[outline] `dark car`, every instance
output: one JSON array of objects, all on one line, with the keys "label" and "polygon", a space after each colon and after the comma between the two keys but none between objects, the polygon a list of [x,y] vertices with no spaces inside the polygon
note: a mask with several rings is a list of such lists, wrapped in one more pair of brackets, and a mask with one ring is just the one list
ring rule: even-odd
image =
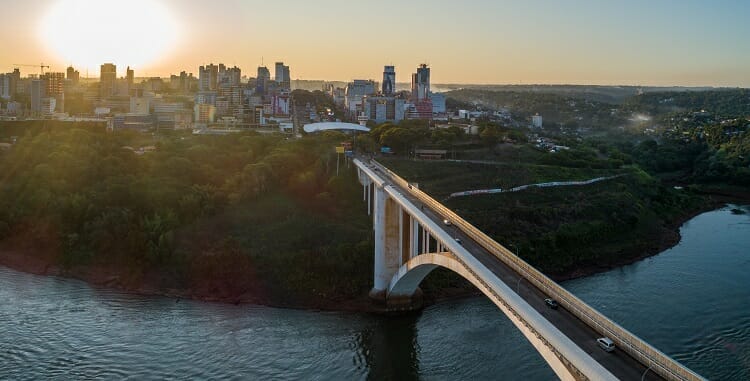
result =
[{"label": "dark car", "polygon": [[554,309],[556,309],[558,308],[558,304],[554,299],[548,298],[546,300],[545,298],[545,302],[550,308]]}]

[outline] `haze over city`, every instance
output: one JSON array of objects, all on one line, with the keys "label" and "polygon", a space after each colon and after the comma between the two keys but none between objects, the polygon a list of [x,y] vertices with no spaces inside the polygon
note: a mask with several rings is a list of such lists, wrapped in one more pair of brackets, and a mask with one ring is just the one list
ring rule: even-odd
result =
[{"label": "haze over city", "polygon": [[[268,62],[283,61],[295,66],[294,79],[341,80],[372,76],[386,63],[405,68],[422,61],[440,69],[433,77],[435,83],[522,84],[604,84],[750,87],[750,27],[745,19],[750,7],[746,2],[714,1],[708,7],[704,1],[520,1],[475,0],[445,4],[426,0],[363,2],[328,0],[316,2],[290,0],[271,2],[230,0],[207,3],[194,0],[138,0],[125,2],[106,0],[31,0],[27,1],[2,1],[5,20],[0,27],[5,42],[0,59],[0,71],[9,71],[15,63],[45,63],[60,71],[70,64],[96,78],[100,63],[113,62],[123,69],[128,65],[144,76],[165,76],[210,62],[223,62],[249,69]],[[400,71],[397,82],[409,82],[406,71]]]}]

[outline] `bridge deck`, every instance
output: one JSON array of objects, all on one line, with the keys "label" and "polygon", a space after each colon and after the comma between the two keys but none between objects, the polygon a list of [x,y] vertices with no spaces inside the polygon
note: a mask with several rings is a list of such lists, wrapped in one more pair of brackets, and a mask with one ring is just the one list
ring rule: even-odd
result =
[{"label": "bridge deck", "polygon": [[[646,372],[647,368],[623,351],[616,350],[612,353],[608,353],[600,349],[595,339],[602,336],[560,305],[557,310],[550,309],[543,300],[548,296],[525,280],[520,280],[521,276],[467,235],[455,226],[443,226],[444,230],[454,237],[461,239],[463,247],[507,285],[520,295],[523,299],[570,339],[619,379],[624,380],[662,380],[662,378],[652,372]],[[393,187],[399,189],[400,193],[415,205],[420,206],[424,204],[407,190],[402,188],[386,173],[377,172]],[[423,212],[435,222],[441,225],[444,217],[425,205]]]}]

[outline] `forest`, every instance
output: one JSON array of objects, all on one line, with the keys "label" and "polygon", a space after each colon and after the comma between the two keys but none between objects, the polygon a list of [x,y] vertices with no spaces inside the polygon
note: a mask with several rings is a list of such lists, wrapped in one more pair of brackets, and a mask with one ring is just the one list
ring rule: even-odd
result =
[{"label": "forest", "polygon": [[[229,300],[246,298],[265,303],[285,305],[307,304],[312,300],[338,300],[364,295],[371,285],[372,254],[371,229],[353,170],[342,170],[337,177],[334,147],[346,137],[334,133],[292,141],[280,135],[192,136],[188,133],[146,134],[129,131],[106,132],[102,126],[55,127],[50,125],[25,127],[25,133],[4,128],[4,134],[16,134],[17,143],[0,155],[0,248],[40,257],[74,275],[95,268],[116,278],[116,286],[135,290],[146,285],[160,289],[188,290],[194,295]],[[340,272],[342,277],[329,277],[332,270]]]}]

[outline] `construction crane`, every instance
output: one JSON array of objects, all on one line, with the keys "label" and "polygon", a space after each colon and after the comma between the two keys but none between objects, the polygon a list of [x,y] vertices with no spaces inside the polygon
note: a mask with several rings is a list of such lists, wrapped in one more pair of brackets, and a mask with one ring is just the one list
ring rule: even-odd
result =
[{"label": "construction crane", "polygon": [[34,67],[39,67],[40,69],[40,76],[43,76],[44,74],[44,70],[45,68],[50,69],[50,66],[43,63],[38,64],[40,65],[24,64],[12,64],[15,66]]}]

